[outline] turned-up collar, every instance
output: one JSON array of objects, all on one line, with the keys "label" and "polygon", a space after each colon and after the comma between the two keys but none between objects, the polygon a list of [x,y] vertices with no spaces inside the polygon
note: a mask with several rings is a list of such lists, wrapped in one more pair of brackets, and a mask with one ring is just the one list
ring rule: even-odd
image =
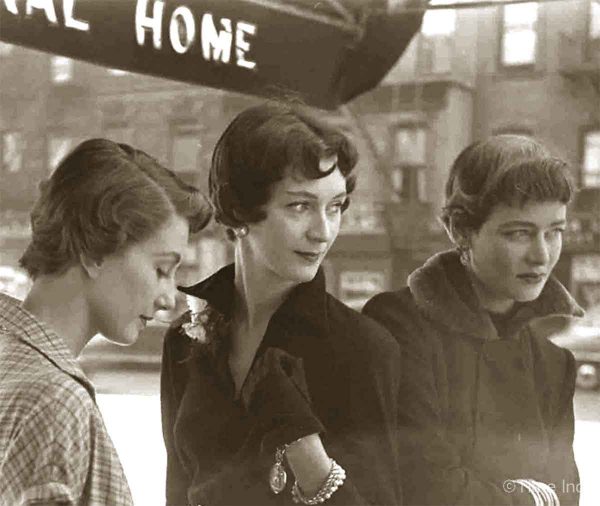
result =
[{"label": "turned-up collar", "polygon": [[[271,318],[288,327],[299,326],[304,332],[313,331],[320,335],[329,333],[329,323],[326,302],[325,276],[320,268],[313,280],[297,285]],[[186,287],[177,287],[181,292],[205,300],[228,320],[230,319],[234,297],[235,264],[231,264],[224,267],[208,278],[194,285]]]},{"label": "turned-up collar", "polygon": [[4,331],[18,339],[41,354],[53,365],[72,377],[84,386],[94,399],[95,394],[93,386],[81,368],[75,357],[62,338],[57,334],[46,324],[36,318],[29,312],[22,307],[20,301],[5,294],[0,293],[0,331]]},{"label": "turned-up collar", "polygon": [[[453,250],[434,255],[420,268],[414,271],[408,278],[408,285],[417,305],[427,317],[454,332],[474,338],[487,340],[498,339],[498,334],[487,311],[480,304],[457,251]],[[533,301],[521,304],[515,315],[511,318],[515,336],[524,325],[531,324],[546,334],[552,333],[552,329],[564,325],[566,320],[574,316],[583,316],[583,310],[557,279],[551,276],[538,298]]]}]

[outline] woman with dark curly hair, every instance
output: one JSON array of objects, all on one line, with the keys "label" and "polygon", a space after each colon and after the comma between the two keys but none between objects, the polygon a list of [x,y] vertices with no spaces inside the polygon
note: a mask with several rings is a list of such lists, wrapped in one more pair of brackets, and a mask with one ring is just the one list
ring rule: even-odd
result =
[{"label": "woman with dark curly hair", "polygon": [[144,152],[103,139],[92,139],[82,143],[61,162],[49,179],[42,184],[41,193],[31,213],[32,234],[30,243],[20,261],[33,280],[32,288],[23,302],[0,293],[0,505],[52,504],[121,506],[132,504],[130,492],[120,463],[94,399],[94,388],[75,359],[84,347],[98,332],[117,344],[131,345],[157,310],[174,308],[176,294],[174,276],[186,248],[189,233],[202,229],[211,216],[210,208],[202,195]]},{"label": "woman with dark curly hair", "polygon": [[377,295],[366,304],[363,312],[384,324],[401,344],[403,377],[401,403],[402,475],[406,505],[558,505],[577,505],[579,481],[572,448],[574,427],[573,404],[575,372],[573,355],[547,339],[581,310],[566,290],[551,274],[561,252],[562,234],[566,226],[566,208],[572,195],[569,167],[536,141],[527,137],[501,135],[471,145],[461,152],[450,170],[442,219],[457,249],[437,254],[409,276],[406,289]]},{"label": "woman with dark curly hair", "polygon": [[235,249],[235,262],[195,286],[180,288],[193,299],[194,312],[186,314],[165,338],[161,389],[164,438],[167,450],[167,504],[239,505],[301,504],[392,505],[401,501],[397,468],[396,437],[399,352],[395,341],[380,325],[350,309],[326,292],[321,263],[336,237],[355,182],[353,171],[357,154],[344,135],[319,121],[300,106],[274,102],[246,109],[236,117],[219,140],[213,155],[209,184],[217,221],[226,227]]}]

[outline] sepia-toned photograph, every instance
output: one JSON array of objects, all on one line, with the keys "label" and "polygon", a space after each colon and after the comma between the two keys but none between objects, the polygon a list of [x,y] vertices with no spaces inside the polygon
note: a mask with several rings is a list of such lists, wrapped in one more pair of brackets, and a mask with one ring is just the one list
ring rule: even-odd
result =
[{"label": "sepia-toned photograph", "polygon": [[0,0],[0,506],[294,506],[599,506],[600,499],[600,0]]}]

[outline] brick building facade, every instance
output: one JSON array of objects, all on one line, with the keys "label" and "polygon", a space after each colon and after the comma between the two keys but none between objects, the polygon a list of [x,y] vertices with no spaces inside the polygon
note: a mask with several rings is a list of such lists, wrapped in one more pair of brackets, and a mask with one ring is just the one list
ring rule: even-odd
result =
[{"label": "brick building facade", "polygon": [[[422,30],[380,86],[329,116],[355,140],[360,152],[359,183],[340,235],[325,264],[330,290],[355,307],[378,291],[403,286],[407,274],[435,251],[450,246],[437,220],[442,201],[444,181],[450,164],[461,148],[478,138],[504,131],[535,136],[572,162],[581,188],[557,273],[586,305],[600,302],[600,2],[596,0],[566,0],[479,8],[431,10],[426,16]],[[50,174],[57,161],[75,144],[88,137],[102,136],[130,143],[145,150],[205,190],[211,151],[222,130],[238,111],[259,99],[109,69],[4,44],[0,50],[0,265],[15,266],[28,235],[28,211],[35,198],[38,181]],[[188,283],[205,276],[230,259],[231,252],[220,230],[213,226],[193,240],[180,281]]]}]

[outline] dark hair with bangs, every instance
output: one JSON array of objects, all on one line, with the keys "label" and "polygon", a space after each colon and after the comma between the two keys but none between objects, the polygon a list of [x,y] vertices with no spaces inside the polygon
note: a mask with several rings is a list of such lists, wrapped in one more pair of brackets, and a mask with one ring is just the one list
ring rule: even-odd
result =
[{"label": "dark hair with bangs", "polygon": [[[346,190],[349,195],[355,187],[355,177],[352,172],[357,160],[357,151],[344,134],[319,119],[302,104],[297,102],[269,101],[245,110],[236,116],[219,139],[213,153],[209,179],[210,198],[214,207],[216,221],[231,229],[250,223],[262,221],[266,216],[264,209],[270,198],[273,185],[290,173],[294,176],[315,179],[325,177],[338,167],[346,180]],[[320,159],[337,156],[337,163],[325,172],[319,169]],[[344,204],[343,211],[348,207],[349,198]]]},{"label": "dark hair with bangs", "polygon": [[446,185],[446,203],[443,209],[441,218],[453,239],[456,233],[468,230],[477,231],[488,218],[494,207],[499,204],[523,206],[529,202],[543,202],[554,201],[568,204],[571,200],[574,189],[570,167],[565,161],[555,157],[539,142],[529,137],[513,135],[498,135],[472,144],[463,150],[452,165]]},{"label": "dark hair with bangs", "polygon": [[39,275],[60,274],[80,262],[82,254],[98,262],[107,256],[115,253],[129,244],[146,240],[175,214],[187,220],[190,232],[196,232],[205,227],[212,215],[209,202],[195,187],[188,185],[146,153],[125,144],[120,144],[104,139],[90,139],[80,144],[62,160],[50,178],[39,185],[41,193],[31,213],[32,239],[18,263],[35,279]]}]

